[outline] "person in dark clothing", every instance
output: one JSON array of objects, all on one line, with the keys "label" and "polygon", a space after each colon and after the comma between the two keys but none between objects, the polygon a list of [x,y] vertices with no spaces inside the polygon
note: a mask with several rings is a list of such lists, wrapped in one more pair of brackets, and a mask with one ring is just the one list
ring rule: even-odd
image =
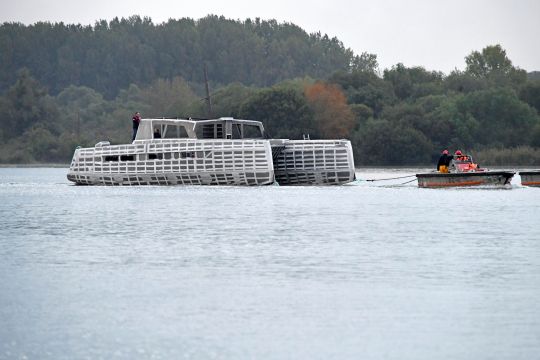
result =
[{"label": "person in dark clothing", "polygon": [[133,126],[133,130],[132,141],[134,141],[135,140],[138,129],[141,119],[140,113],[138,112],[136,112],[132,118]]},{"label": "person in dark clothing", "polygon": [[444,150],[441,155],[438,162],[437,166],[437,170],[442,173],[448,173],[448,169],[450,162],[453,158],[453,156],[449,154],[448,150]]},{"label": "person in dark clothing", "polygon": [[159,128],[155,128],[154,130],[154,134],[153,135],[154,139],[158,139],[162,137],[161,136]]}]

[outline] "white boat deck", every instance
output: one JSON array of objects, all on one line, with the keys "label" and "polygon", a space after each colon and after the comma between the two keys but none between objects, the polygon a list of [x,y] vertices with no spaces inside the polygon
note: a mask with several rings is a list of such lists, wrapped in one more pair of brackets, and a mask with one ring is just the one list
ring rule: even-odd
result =
[{"label": "white boat deck", "polygon": [[[133,144],[111,145],[106,142],[98,143],[94,148],[80,148],[75,151],[68,175],[68,179],[78,184],[95,185],[175,185],[179,184],[208,185],[267,185],[276,181],[283,185],[332,184],[340,184],[354,180],[354,165],[350,142],[345,140],[269,140],[264,138],[264,128],[260,122],[248,120],[234,120],[230,118],[200,121],[187,120],[149,119],[143,120]],[[158,128],[165,138],[154,138],[152,130]],[[244,138],[250,134],[254,138]]]}]

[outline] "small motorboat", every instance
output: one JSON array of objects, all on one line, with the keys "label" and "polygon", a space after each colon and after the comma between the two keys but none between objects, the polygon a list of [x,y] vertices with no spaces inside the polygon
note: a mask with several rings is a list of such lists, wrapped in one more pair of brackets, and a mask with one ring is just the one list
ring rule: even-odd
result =
[{"label": "small motorboat", "polygon": [[519,174],[521,178],[521,184],[524,186],[540,187],[540,170],[536,170],[532,171],[520,171]]},{"label": "small motorboat", "polygon": [[472,156],[465,154],[454,155],[450,163],[447,172],[435,171],[436,172],[416,174],[419,187],[430,188],[461,187],[479,186],[496,187],[504,187],[510,185],[515,172],[509,171],[491,171],[487,169],[481,168],[474,162]]}]

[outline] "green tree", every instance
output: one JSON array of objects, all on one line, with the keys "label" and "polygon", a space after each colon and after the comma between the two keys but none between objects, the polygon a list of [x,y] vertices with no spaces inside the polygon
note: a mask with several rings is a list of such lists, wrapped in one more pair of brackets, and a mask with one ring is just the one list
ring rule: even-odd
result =
[{"label": "green tree", "polygon": [[373,110],[375,116],[378,116],[385,106],[395,103],[397,100],[392,89],[392,85],[377,76],[376,74],[362,71],[356,71],[349,73],[338,71],[331,76],[328,81],[330,83],[338,84],[345,92],[349,104],[362,104],[367,106]]},{"label": "green tree", "polygon": [[[254,87],[249,87],[237,82],[228,85],[215,91],[211,96],[212,104],[212,109],[214,117],[229,117],[240,118],[240,109],[243,103],[252,96],[256,94],[259,90]],[[196,117],[204,117],[207,111],[205,99],[201,98],[191,104],[190,111],[190,115]]]},{"label": "green tree", "polygon": [[377,59],[377,55],[368,53],[364,51],[361,55],[357,55],[353,57],[351,65],[351,71],[360,71],[372,73],[377,75],[379,65]]},{"label": "green tree", "polygon": [[175,77],[170,80],[160,78],[154,81],[148,86],[141,89],[138,95],[138,101],[147,105],[147,111],[149,116],[160,117],[175,117],[186,113],[191,103],[198,99],[188,83],[182,77]]},{"label": "green tree", "polygon": [[[315,78],[325,78],[338,69],[349,71],[355,55],[337,39],[318,33],[310,34],[292,23],[279,23],[274,20],[263,21],[259,19],[242,21],[211,15],[198,20],[188,19],[171,19],[165,23],[155,24],[149,19],[134,15],[128,18],[115,18],[108,22],[103,20],[98,21],[92,26],[86,26],[58,23],[40,23],[29,25],[4,23],[0,25],[0,91],[7,89],[15,80],[15,72],[22,67],[27,67],[38,80],[49,88],[52,94],[56,94],[69,85],[86,86],[96,90],[109,100],[114,99],[120,91],[134,84],[143,88],[159,78],[168,79],[180,77],[189,82],[202,82],[203,76],[202,64],[207,62],[210,79],[217,84],[225,85],[237,81],[246,85],[269,86],[290,78],[308,76]],[[373,58],[360,56],[368,62],[367,66],[373,66]]]},{"label": "green tree", "polygon": [[509,86],[518,87],[527,81],[527,73],[523,70],[514,67],[511,60],[507,57],[506,52],[499,44],[485,47],[481,52],[474,51],[465,58],[466,64],[466,72],[475,77],[488,79],[493,85],[500,86]]},{"label": "green tree", "polygon": [[372,109],[368,106],[363,104],[351,104],[350,108],[354,115],[355,119],[355,129],[357,129],[361,126],[365,124],[370,118],[373,118],[374,114]]},{"label": "green tree", "polygon": [[415,98],[432,94],[437,94],[442,92],[442,82],[443,74],[439,72],[430,72],[421,67],[406,68],[403,64],[399,63],[390,69],[386,69],[383,76],[384,80],[391,83],[397,97],[402,100],[405,100],[411,97]]},{"label": "green tree", "polygon": [[244,104],[240,107],[240,117],[246,119],[250,119],[262,121],[267,131],[275,138],[289,138],[294,139],[301,138],[303,134],[315,133],[315,126],[312,119],[313,116],[304,97],[298,94],[295,89],[277,88],[268,88],[260,91],[248,98]]},{"label": "green tree", "polygon": [[355,162],[360,165],[400,165],[425,164],[430,162],[434,150],[433,145],[422,133],[412,128],[404,126],[396,126],[387,120],[371,120],[361,129],[356,132],[353,137],[355,156]]},{"label": "green tree", "polygon": [[480,91],[468,94],[458,103],[459,110],[464,115],[468,114],[476,119],[479,124],[478,130],[475,134],[475,144],[496,145],[511,147],[530,143],[532,130],[538,124],[540,120],[535,110],[530,107],[519,99],[514,91],[510,89],[498,88],[488,90]]},{"label": "green tree", "polygon": [[530,81],[525,84],[520,90],[519,95],[520,99],[536,109],[537,112],[540,113],[540,80],[535,81]]},{"label": "green tree", "polygon": [[494,72],[507,73],[511,72],[514,68],[510,59],[507,57],[506,52],[499,44],[485,47],[481,52],[477,51],[474,51],[465,58],[466,66],[466,71],[470,74],[477,77],[486,77]]},{"label": "green tree", "polygon": [[31,75],[27,69],[22,69],[18,74],[17,82],[7,91],[6,98],[2,103],[3,109],[1,109],[3,114],[2,119],[4,131],[4,136],[15,137],[20,135],[34,124],[42,124],[45,128],[55,129],[58,115],[58,111],[56,106],[48,94],[46,89],[36,80]]},{"label": "green tree", "polygon": [[461,93],[466,93],[474,91],[486,89],[489,85],[486,80],[475,76],[468,72],[458,71],[460,70],[453,70],[444,80],[444,86],[447,91],[451,91]]}]

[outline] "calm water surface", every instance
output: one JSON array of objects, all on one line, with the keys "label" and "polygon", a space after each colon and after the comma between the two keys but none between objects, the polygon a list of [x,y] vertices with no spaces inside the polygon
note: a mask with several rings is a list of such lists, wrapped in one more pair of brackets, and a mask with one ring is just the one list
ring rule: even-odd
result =
[{"label": "calm water surface", "polygon": [[[469,189],[418,189],[415,182],[394,186],[409,179],[380,182],[360,182],[342,187],[81,187],[69,185],[63,168],[1,168],[0,173],[0,359],[32,358],[47,359],[99,358],[290,359],[540,359],[540,189],[521,187],[517,176],[510,190]],[[368,179],[415,174],[411,169],[396,170],[359,170],[359,178]]]}]

